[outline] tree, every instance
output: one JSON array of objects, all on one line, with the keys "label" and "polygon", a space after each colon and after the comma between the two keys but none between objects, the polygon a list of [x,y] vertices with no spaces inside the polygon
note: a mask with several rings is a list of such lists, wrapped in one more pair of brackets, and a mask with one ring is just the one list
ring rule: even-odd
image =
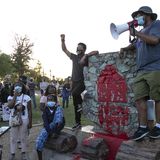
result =
[{"label": "tree", "polygon": [[15,46],[13,47],[14,49],[13,54],[11,56],[12,63],[15,68],[17,73],[18,73],[19,76],[24,74],[25,73],[29,70],[29,61],[31,60],[32,48],[35,45],[32,43],[30,43],[30,39],[27,36],[21,37],[17,35],[15,37]]},{"label": "tree", "polygon": [[0,50],[0,77],[3,78],[4,78],[5,75],[10,74],[14,72],[14,68],[11,62],[11,56],[1,52]]},{"label": "tree", "polygon": [[41,73],[42,66],[40,61],[38,60],[37,64],[36,64],[35,68],[31,69],[30,68],[28,72],[27,73],[27,74],[29,77],[33,77],[35,81],[40,82],[42,78]]},{"label": "tree", "polygon": [[35,68],[34,69],[38,75],[41,75],[42,65],[40,61],[38,59],[38,61]]}]

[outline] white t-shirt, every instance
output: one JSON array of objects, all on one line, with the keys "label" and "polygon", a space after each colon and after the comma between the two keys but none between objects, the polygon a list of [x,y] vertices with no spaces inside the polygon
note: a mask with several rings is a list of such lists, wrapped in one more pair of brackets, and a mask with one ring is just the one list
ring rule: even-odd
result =
[{"label": "white t-shirt", "polygon": [[[23,103],[21,104],[25,106],[24,112],[26,113],[23,115],[22,114],[22,119],[28,119],[28,111],[27,104],[30,100],[31,102],[31,99],[28,95],[24,94],[19,95],[21,96],[17,96],[16,100],[15,105],[21,103]],[[15,110],[14,107],[13,109],[11,109],[10,118],[11,120],[11,117],[13,114]],[[12,100],[13,98],[13,96],[8,96],[8,101]]]},{"label": "white t-shirt", "polygon": [[40,103],[45,103],[46,106],[47,100],[47,96],[41,96],[40,101]]},{"label": "white t-shirt", "polygon": [[41,88],[44,92],[49,84],[48,82],[40,82],[40,90]]}]

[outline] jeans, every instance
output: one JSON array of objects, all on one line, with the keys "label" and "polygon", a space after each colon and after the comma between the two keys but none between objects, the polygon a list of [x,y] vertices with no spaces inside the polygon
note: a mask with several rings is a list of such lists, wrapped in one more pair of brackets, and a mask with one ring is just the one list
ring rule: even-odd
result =
[{"label": "jeans", "polygon": [[37,107],[36,101],[36,97],[35,94],[30,96],[31,98],[34,109],[38,108]]},{"label": "jeans", "polygon": [[[44,127],[40,132],[36,140],[36,150],[41,151],[43,150],[45,143],[47,140],[49,136],[49,134]],[[64,123],[63,123],[58,126],[53,125],[53,123],[50,123],[50,128],[54,129],[53,130],[53,133],[55,133],[59,135],[61,130],[64,128]]]}]

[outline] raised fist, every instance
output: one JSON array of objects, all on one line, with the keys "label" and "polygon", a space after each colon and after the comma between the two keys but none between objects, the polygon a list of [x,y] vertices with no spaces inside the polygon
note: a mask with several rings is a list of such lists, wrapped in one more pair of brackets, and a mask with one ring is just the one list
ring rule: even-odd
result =
[{"label": "raised fist", "polygon": [[61,40],[65,40],[65,34],[61,34],[60,37],[61,35]]}]

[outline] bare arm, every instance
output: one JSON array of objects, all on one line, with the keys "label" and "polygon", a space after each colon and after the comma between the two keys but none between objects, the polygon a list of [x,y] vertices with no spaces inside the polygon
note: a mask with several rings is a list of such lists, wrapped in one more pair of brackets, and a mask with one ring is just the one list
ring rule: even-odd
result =
[{"label": "bare arm", "polygon": [[10,109],[14,108],[16,101],[16,97],[18,97],[14,95],[12,100],[9,100],[8,102],[8,106]]},{"label": "bare arm", "polygon": [[147,35],[141,32],[136,32],[136,36],[140,38],[140,39],[144,41],[148,44],[153,45],[157,45],[159,42],[159,38],[155,36],[151,35]]},{"label": "bare arm", "polygon": [[40,110],[43,111],[44,111],[45,107],[45,103],[40,103]]},{"label": "bare arm", "polygon": [[135,46],[132,44],[129,45],[129,46],[122,48],[121,48],[119,53],[120,57],[120,58],[124,58],[126,53],[126,52],[130,50],[130,51],[135,50]]},{"label": "bare arm", "polygon": [[153,35],[149,35],[144,33],[140,31],[135,30],[134,28],[130,27],[130,34],[133,35],[137,36],[139,38],[143,41],[150,45],[157,45],[160,41],[159,42],[159,37],[157,37]]},{"label": "bare arm", "polygon": [[99,53],[99,51],[92,51],[87,54],[88,56],[89,57],[94,55],[98,55]]},{"label": "bare arm", "polygon": [[19,93],[15,91],[14,92],[13,99],[9,100],[8,103],[8,107],[11,109],[13,109],[15,105],[16,101],[16,99]]},{"label": "bare arm", "polygon": [[29,123],[28,126],[29,129],[32,128],[32,107],[31,102],[30,100],[27,104],[28,112]]},{"label": "bare arm", "polygon": [[68,57],[71,57],[71,52],[69,52],[66,46],[65,41],[65,35],[63,34],[59,35],[61,36],[61,43],[62,49],[66,54]]},{"label": "bare arm", "polygon": [[81,58],[80,63],[81,65],[85,65],[85,63],[88,57],[99,54],[99,52],[97,51],[92,51],[87,54],[83,54],[85,55]]}]

